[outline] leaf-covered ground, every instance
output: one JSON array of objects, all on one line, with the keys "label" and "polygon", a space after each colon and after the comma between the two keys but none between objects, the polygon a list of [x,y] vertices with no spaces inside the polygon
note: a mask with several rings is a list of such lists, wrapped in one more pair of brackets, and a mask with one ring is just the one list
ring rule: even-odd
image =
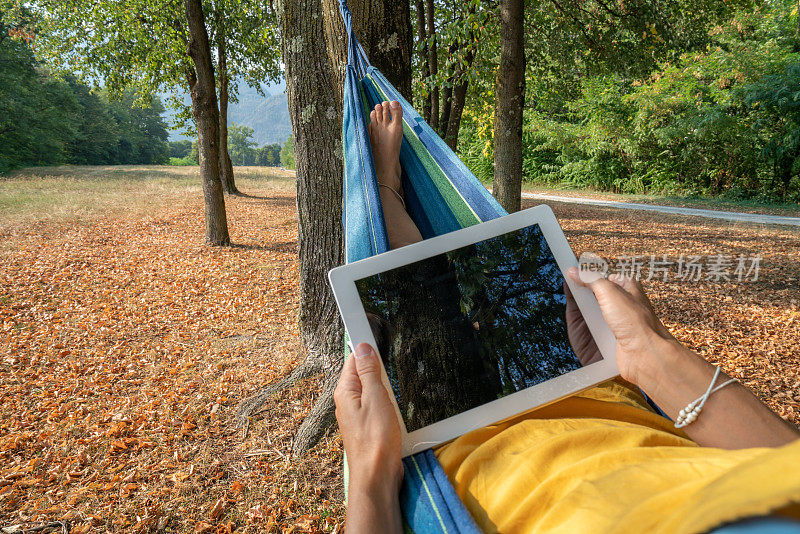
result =
[{"label": "leaf-covered ground", "polygon": [[[0,526],[70,520],[73,532],[317,532],[342,531],[341,443],[334,432],[305,459],[289,458],[292,436],[315,399],[316,381],[305,381],[278,395],[252,423],[246,436],[232,425],[237,402],[263,385],[282,377],[303,355],[297,336],[297,241],[295,205],[291,181],[252,174],[241,188],[254,196],[226,199],[234,247],[213,249],[203,245],[202,202],[196,182],[186,182],[185,169],[165,178],[132,170],[124,177],[136,185],[112,194],[117,182],[71,176],[65,188],[77,199],[96,194],[94,205],[74,215],[55,194],[52,202],[32,207],[18,194],[13,213],[0,224]],[[624,254],[762,254],[760,279],[756,282],[648,282],[655,306],[676,336],[741,379],[785,418],[800,423],[800,233],[790,231],[569,205],[553,205],[577,253],[590,250],[611,258]],[[0,183],[0,188],[22,189],[65,179],[31,175]]]}]

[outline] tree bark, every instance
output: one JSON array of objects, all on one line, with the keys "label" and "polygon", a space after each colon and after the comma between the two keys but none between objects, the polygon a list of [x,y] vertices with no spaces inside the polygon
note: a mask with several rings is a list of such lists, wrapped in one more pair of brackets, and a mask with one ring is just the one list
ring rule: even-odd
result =
[{"label": "tree bark", "polygon": [[474,59],[474,51],[472,42],[466,45],[471,48],[465,54],[466,67],[459,67],[454,79],[458,81],[452,92],[448,121],[444,139],[450,148],[455,151],[457,147],[460,124],[463,114],[468,86],[468,80],[466,77],[466,72],[471,66]]},{"label": "tree bark", "polygon": [[[218,28],[218,43],[217,47],[218,59],[219,99],[219,127],[220,139],[219,144],[220,160],[220,175],[223,189],[226,193],[239,195],[241,193],[236,186],[232,164],[228,149],[228,117],[229,83],[227,65],[226,36],[221,23]],[[224,16],[220,15],[220,22]]]},{"label": "tree bark", "polygon": [[[425,9],[426,23],[426,29],[428,38],[429,52],[429,69],[430,75],[434,80],[438,73],[438,53],[436,40],[435,23],[434,0],[425,0],[426,10]],[[438,85],[432,80],[431,87],[431,108],[429,124],[435,132],[439,130],[439,102],[440,98]]]},{"label": "tree bark", "polygon": [[521,210],[522,156],[522,131],[525,94],[524,24],[524,0],[501,0],[501,53],[500,66],[496,79],[496,103],[494,123],[494,162],[495,166],[493,186],[493,193],[499,202],[509,213]]},{"label": "tree bark", "polygon": [[[453,44],[450,48],[450,57],[462,50],[464,51],[464,62],[458,64],[451,78],[445,93],[444,106],[442,117],[440,123],[444,140],[452,150],[456,151],[461,119],[463,114],[468,86],[467,72],[471,67],[475,54],[474,33],[468,29],[466,39]],[[474,7],[469,7],[469,15],[475,14]],[[467,17],[466,24],[470,24],[471,17]]]},{"label": "tree bark", "polygon": [[422,84],[425,89],[425,94],[422,99],[423,117],[426,122],[430,123],[431,117],[431,92],[429,60],[429,56],[426,32],[426,17],[424,0],[416,0],[415,4],[416,8],[417,22],[417,38],[421,46],[420,51],[420,63]]},{"label": "tree bark", "polygon": [[202,178],[205,206],[206,242],[212,245],[226,245],[230,243],[228,232],[225,205],[219,171],[219,122],[214,74],[209,42],[201,0],[185,0],[185,4],[189,34],[188,52],[195,68],[186,75],[191,95],[193,115],[197,126],[200,169]]},{"label": "tree bark", "polygon": [[353,14],[353,20],[357,37],[367,53],[371,64],[384,74],[389,81],[397,88],[406,100],[411,101],[411,96],[413,36],[409,1],[395,2],[389,0],[360,0],[348,2]]},{"label": "tree bark", "polygon": [[[443,89],[441,101],[441,112],[438,121],[439,127],[437,131],[442,138],[446,137],[446,132],[449,122],[452,100],[454,76],[450,76],[447,83]],[[456,50],[455,46],[451,45],[448,49],[448,55],[451,56]]]},{"label": "tree bark", "polygon": [[[344,262],[342,220],[343,170],[341,137],[342,117],[342,89],[346,52],[346,36],[336,0],[284,0],[278,13],[282,39],[282,55],[286,70],[287,95],[295,149],[300,273],[300,332],[307,351],[307,357],[286,380],[264,389],[240,405],[238,415],[240,423],[259,410],[272,393],[296,380],[322,371],[324,378],[320,395],[295,436],[293,454],[302,454],[315,444],[334,422],[332,394],[342,365],[343,331],[336,304],[327,280],[327,271]],[[349,2],[357,34],[372,37],[362,41],[372,63],[383,71],[394,85],[410,99],[411,77],[411,32],[409,3],[399,9],[390,0],[358,0]]]}]

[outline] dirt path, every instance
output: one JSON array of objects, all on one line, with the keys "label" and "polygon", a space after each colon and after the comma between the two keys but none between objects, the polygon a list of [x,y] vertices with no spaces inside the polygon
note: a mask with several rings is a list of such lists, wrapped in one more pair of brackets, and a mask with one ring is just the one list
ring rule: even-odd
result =
[{"label": "dirt path", "polygon": [[651,211],[661,213],[717,219],[735,222],[745,222],[759,224],[800,226],[800,217],[795,217],[714,210],[629,202],[623,202],[569,195],[554,195],[541,193],[523,192],[521,196],[525,199],[550,201],[625,209]]}]

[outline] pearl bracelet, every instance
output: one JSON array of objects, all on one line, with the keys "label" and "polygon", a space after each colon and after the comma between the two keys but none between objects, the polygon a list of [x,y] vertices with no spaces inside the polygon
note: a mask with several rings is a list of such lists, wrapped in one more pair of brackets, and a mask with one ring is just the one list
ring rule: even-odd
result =
[{"label": "pearl bracelet", "polygon": [[715,384],[719,376],[721,369],[717,367],[713,378],[705,394],[691,402],[683,409],[681,409],[674,424],[675,428],[682,428],[690,424],[696,420],[709,397],[713,393],[734,382],[738,382],[738,379],[731,379],[722,384],[715,387]]}]

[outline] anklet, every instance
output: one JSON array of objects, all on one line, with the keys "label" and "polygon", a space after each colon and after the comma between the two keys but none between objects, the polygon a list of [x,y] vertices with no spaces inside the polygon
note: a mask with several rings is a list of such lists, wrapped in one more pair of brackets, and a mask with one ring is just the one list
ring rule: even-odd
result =
[{"label": "anklet", "polygon": [[721,370],[719,367],[717,367],[713,378],[705,394],[691,402],[683,409],[679,413],[676,421],[674,424],[675,428],[683,428],[695,421],[702,410],[702,408],[711,394],[734,382],[738,382],[736,378],[731,379],[720,385],[714,387]]},{"label": "anklet", "polygon": [[393,188],[388,185],[378,182],[379,187],[384,187],[388,189],[393,193],[395,194],[402,204],[404,208],[405,209],[406,209],[406,205],[404,200],[400,193]]}]

